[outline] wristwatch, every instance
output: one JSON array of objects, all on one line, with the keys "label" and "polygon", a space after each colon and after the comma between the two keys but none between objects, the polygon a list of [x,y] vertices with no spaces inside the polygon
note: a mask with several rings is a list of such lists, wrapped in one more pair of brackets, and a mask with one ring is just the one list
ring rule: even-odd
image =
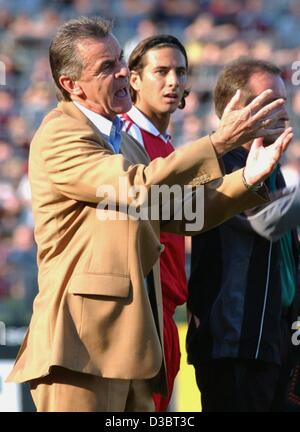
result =
[{"label": "wristwatch", "polygon": [[245,178],[244,173],[244,168],[242,174],[242,179],[243,183],[247,189],[255,192],[259,190],[263,187],[264,183],[263,181],[257,184],[251,185],[248,184]]}]

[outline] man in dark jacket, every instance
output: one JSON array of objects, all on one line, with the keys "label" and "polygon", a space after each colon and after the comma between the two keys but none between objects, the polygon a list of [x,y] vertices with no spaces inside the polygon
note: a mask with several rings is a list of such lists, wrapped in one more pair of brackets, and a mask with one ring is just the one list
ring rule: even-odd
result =
[{"label": "man in dark jacket", "polygon": [[[259,235],[251,225],[246,214],[241,214],[231,219],[217,228],[193,238],[191,271],[188,306],[190,316],[187,340],[188,358],[195,368],[197,383],[201,393],[203,411],[260,411],[285,410],[284,401],[290,368],[290,358],[291,340],[290,331],[296,295],[297,241],[295,233],[289,230],[275,242],[270,241]],[[265,88],[272,88],[276,97],[286,98],[285,86],[280,74],[280,69],[268,62],[247,58],[241,58],[227,65],[217,81],[214,98],[217,115],[220,117],[228,101],[237,88],[241,88],[243,93],[243,103],[246,104]],[[251,145],[250,141],[240,148],[229,152],[223,159],[225,173],[230,173],[243,166]],[[279,168],[266,180],[270,191],[284,187],[284,181]],[[282,127],[288,119],[287,111],[277,122],[277,128]],[[271,143],[265,140],[264,145],[267,146]]]}]

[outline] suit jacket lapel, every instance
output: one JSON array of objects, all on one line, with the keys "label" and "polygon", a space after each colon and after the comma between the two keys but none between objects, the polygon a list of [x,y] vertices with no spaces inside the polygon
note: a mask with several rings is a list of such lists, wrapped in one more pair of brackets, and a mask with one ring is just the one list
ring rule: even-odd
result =
[{"label": "suit jacket lapel", "polygon": [[97,127],[87,118],[73,102],[69,101],[62,101],[58,103],[58,109],[64,113],[72,117],[77,119],[81,122],[90,126],[94,132],[97,137],[99,137],[99,141],[101,141],[101,145],[108,149],[112,152],[112,151],[111,147],[108,142],[105,138],[99,131]]},{"label": "suit jacket lapel", "polygon": [[143,146],[139,144],[136,140],[123,131],[122,133],[121,152],[124,156],[126,159],[135,164],[142,164],[147,165],[150,163],[150,159]]},{"label": "suit jacket lapel", "polygon": [[[124,132],[122,132],[121,152],[126,159],[131,162],[136,164],[139,163],[146,165],[149,165],[150,159],[144,148],[134,139],[130,136]],[[100,139],[102,145],[111,151],[111,147],[106,140],[101,134],[94,124],[81,112],[73,102],[69,101],[62,101],[58,103],[58,109],[68,115],[79,120],[79,121],[89,125]]]}]

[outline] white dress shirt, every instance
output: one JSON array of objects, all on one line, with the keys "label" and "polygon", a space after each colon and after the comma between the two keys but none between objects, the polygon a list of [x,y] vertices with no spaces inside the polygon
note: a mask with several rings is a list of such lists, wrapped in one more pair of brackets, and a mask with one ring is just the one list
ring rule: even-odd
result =
[{"label": "white dress shirt", "polygon": [[112,125],[112,121],[99,114],[94,112],[80,104],[80,103],[76,101],[72,101],[76,106],[94,125],[99,131],[107,140],[108,145],[110,146],[113,151],[115,151],[109,142],[109,138],[111,131]]}]

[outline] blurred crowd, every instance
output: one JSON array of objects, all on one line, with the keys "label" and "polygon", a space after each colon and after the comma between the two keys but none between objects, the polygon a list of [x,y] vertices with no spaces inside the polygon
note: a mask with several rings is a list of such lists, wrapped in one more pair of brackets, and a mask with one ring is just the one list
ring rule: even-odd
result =
[{"label": "blurred crowd", "polygon": [[190,91],[185,109],[173,114],[170,132],[175,146],[179,146],[214,129],[217,121],[212,105],[212,93],[217,75],[224,64],[242,55],[249,55],[274,62],[282,68],[287,87],[291,123],[294,128],[294,141],[283,160],[287,182],[295,182],[300,169],[300,0],[68,0],[0,0],[0,320],[11,326],[22,326],[28,323],[31,313],[32,301],[37,290],[35,247],[33,236],[33,222],[30,205],[30,191],[27,175],[27,163],[30,141],[42,118],[57,102],[48,63],[48,48],[50,40],[60,24],[66,20],[79,15],[100,15],[114,19],[114,32],[123,45],[126,57],[141,39],[157,33],[170,33],[178,37],[186,46],[190,64]]}]

